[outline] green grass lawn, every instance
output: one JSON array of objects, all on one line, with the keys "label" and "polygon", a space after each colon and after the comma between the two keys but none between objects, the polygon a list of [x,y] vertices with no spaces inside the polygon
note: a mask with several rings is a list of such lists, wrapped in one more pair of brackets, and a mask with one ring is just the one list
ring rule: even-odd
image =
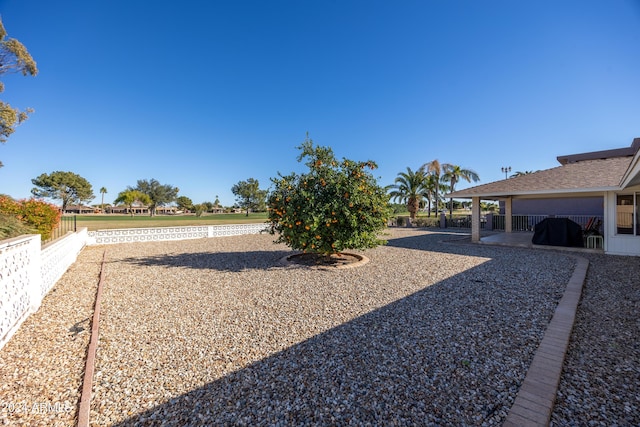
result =
[{"label": "green grass lawn", "polygon": [[164,215],[151,217],[147,215],[137,215],[133,217],[128,215],[112,214],[106,214],[76,215],[76,228],[87,227],[89,231],[105,229],[134,228],[198,225],[213,225],[230,224],[253,223],[262,223],[267,221],[267,213],[252,213],[247,217],[245,213],[239,214],[211,214],[198,217],[194,215]]}]

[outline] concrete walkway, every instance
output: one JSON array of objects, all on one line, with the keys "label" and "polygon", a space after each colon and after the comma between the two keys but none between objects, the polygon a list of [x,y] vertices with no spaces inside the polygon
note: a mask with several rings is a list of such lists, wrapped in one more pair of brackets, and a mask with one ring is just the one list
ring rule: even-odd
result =
[{"label": "concrete walkway", "polygon": [[485,235],[481,237],[480,244],[485,244],[505,246],[540,249],[566,251],[581,253],[596,253],[600,254],[604,253],[603,249],[594,249],[574,247],[567,247],[543,245],[536,245],[532,243],[533,232],[513,232],[509,233],[503,232],[493,232],[495,233]]}]

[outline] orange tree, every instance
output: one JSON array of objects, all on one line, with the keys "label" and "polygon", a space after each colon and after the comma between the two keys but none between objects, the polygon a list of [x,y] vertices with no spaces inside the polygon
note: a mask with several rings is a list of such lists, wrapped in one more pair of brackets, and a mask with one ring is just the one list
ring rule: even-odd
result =
[{"label": "orange tree", "polygon": [[339,253],[346,249],[361,249],[372,248],[386,242],[378,237],[380,231],[385,228],[391,213],[388,194],[380,187],[370,171],[378,167],[373,161],[359,162],[346,159],[337,161],[330,147],[315,147],[308,137],[299,148],[301,152],[298,161],[307,160],[308,172],[300,175],[293,173],[289,175],[270,179],[276,188],[270,193],[268,201],[268,218],[271,234],[279,234],[276,243],[285,243],[293,249],[320,254],[326,256]]}]

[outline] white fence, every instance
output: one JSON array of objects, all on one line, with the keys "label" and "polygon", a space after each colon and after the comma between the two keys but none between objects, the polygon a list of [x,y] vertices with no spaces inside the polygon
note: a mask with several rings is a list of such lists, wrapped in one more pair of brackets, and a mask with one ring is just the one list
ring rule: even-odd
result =
[{"label": "white fence", "polygon": [[266,224],[256,224],[189,226],[129,229],[102,230],[89,232],[84,227],[77,232],[70,232],[63,237],[42,247],[40,235],[31,235],[0,241],[0,349],[4,346],[26,318],[38,309],[44,297],[74,262],[85,245],[111,244],[122,243],[179,240],[250,234],[258,234],[266,230]]},{"label": "white fence", "polygon": [[87,237],[86,228],[74,233],[69,233],[64,237],[48,245],[41,247],[41,235],[28,235],[6,240],[0,242],[0,349],[7,342],[26,318],[38,309],[44,297],[63,274],[75,261],[85,244]]},{"label": "white fence", "polygon": [[221,236],[231,236],[249,234],[258,234],[268,229],[266,223],[256,223],[253,224],[213,225],[140,228],[101,230],[89,232],[87,243],[89,245],[110,244],[140,242],[163,241],[168,241],[192,239],[216,237]]}]

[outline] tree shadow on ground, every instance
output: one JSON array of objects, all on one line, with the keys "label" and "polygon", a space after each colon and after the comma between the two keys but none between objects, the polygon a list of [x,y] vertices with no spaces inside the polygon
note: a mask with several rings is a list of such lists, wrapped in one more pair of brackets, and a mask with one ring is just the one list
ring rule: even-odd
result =
[{"label": "tree shadow on ground", "polygon": [[[400,237],[390,238],[387,242],[387,246],[409,249],[424,250],[443,252],[460,253],[462,249],[449,244],[456,243],[470,242],[470,236],[468,232],[447,232],[428,230],[423,230],[428,233],[420,235],[413,235],[405,237]],[[464,251],[468,252],[468,246]],[[414,232],[416,230],[408,229]]]},{"label": "tree shadow on ground", "polygon": [[263,269],[273,268],[279,266],[279,260],[286,256],[294,253],[290,251],[278,250],[274,251],[259,251],[229,252],[196,252],[190,253],[168,254],[124,258],[120,261],[140,266],[163,266],[168,268],[175,267],[179,267],[197,269],[205,269],[232,272],[237,272],[246,270]]}]

